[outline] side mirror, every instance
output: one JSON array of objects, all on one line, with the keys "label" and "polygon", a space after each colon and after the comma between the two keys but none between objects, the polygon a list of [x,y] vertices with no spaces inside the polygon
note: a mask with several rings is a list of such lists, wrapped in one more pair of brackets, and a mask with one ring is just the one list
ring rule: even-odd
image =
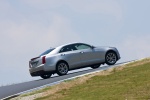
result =
[{"label": "side mirror", "polygon": [[94,49],[95,48],[92,44],[91,48]]}]

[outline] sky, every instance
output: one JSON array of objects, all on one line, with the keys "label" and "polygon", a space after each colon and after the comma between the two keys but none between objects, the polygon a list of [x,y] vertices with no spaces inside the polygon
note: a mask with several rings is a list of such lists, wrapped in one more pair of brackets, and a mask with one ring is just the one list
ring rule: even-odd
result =
[{"label": "sky", "polygon": [[29,61],[30,59],[39,55],[43,52],[51,47],[56,47],[63,44],[74,42],[82,42],[90,44],[97,46],[107,46],[116,47],[119,51],[122,59],[118,62],[122,62],[141,58],[150,57],[150,48],[149,44],[150,38],[150,0],[0,0],[0,62],[1,66],[0,67],[0,85],[5,85],[38,79],[40,79],[39,77],[35,78],[31,77],[29,73]]}]

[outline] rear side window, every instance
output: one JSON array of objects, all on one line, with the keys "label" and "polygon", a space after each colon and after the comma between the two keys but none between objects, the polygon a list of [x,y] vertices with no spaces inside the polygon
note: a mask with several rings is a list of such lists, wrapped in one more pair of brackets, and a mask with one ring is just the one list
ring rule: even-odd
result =
[{"label": "rear side window", "polygon": [[44,52],[41,54],[39,55],[41,56],[45,55],[49,53],[55,49],[56,48],[51,48],[53,49],[49,49]]},{"label": "rear side window", "polygon": [[60,51],[60,53],[63,52],[65,52],[77,50],[74,46],[75,45],[66,45],[68,46],[64,46]]},{"label": "rear side window", "polygon": [[70,46],[67,46],[63,47],[60,51],[60,53],[65,52],[72,51],[71,47]]}]

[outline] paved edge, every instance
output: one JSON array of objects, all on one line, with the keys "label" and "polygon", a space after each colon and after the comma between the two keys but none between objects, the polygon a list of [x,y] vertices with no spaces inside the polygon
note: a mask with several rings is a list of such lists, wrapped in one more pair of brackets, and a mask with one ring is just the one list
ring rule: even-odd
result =
[{"label": "paved edge", "polygon": [[[77,78],[87,75],[88,75],[99,72],[106,70],[106,69],[102,69],[104,70],[100,70],[92,72],[91,72],[84,74],[80,75],[65,79],[55,82],[48,84],[35,88],[21,92],[13,95],[11,95],[7,97],[0,99],[3,100],[8,100],[16,97],[22,94],[28,93],[33,91],[41,89],[48,86],[52,86],[60,83],[67,80],[71,80]],[[120,67],[118,66],[123,65],[137,61],[139,61],[144,59],[146,58],[141,58],[143,59],[135,60],[127,61],[127,62],[119,64],[120,65],[115,65],[111,67],[110,68]],[[108,67],[107,70],[108,69],[109,69]]]}]

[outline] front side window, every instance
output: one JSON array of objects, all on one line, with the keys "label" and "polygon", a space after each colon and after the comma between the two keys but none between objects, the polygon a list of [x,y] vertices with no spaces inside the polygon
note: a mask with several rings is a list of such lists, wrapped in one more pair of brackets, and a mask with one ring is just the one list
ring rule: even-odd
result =
[{"label": "front side window", "polygon": [[77,50],[88,49],[92,48],[91,47],[90,45],[82,44],[76,44],[75,47]]}]

